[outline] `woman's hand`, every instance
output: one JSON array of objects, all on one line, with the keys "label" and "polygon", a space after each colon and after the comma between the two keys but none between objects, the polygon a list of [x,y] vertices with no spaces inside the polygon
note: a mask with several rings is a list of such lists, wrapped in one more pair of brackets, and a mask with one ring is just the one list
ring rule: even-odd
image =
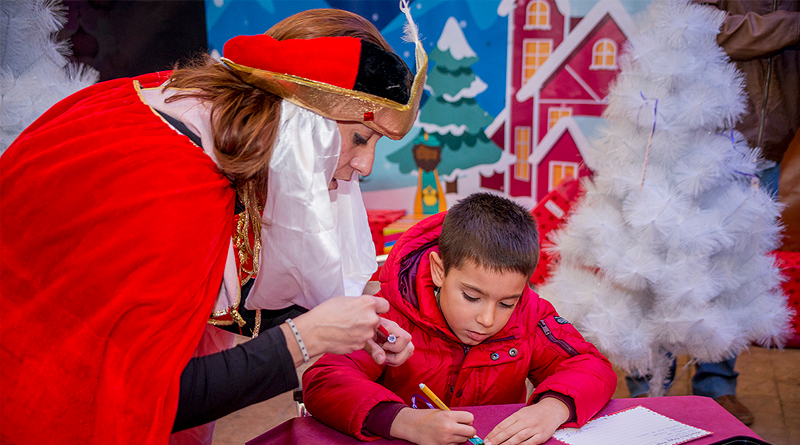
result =
[{"label": "woman's hand", "polygon": [[391,366],[398,366],[404,363],[412,354],[414,350],[414,346],[411,340],[411,334],[406,331],[393,321],[381,317],[381,324],[390,335],[394,335],[396,339],[394,343],[387,342],[387,336],[378,331],[373,341],[368,341],[365,350],[372,356],[376,363]]},{"label": "woman's hand", "polygon": [[550,439],[558,427],[569,419],[569,408],[557,398],[547,397],[533,405],[522,408],[498,424],[485,438],[484,442],[490,445],[514,445],[518,444],[535,445],[543,443]]},{"label": "woman's hand", "polygon": [[421,409],[403,408],[396,416],[390,430],[391,437],[400,438],[419,445],[440,445],[451,444],[460,445],[475,435],[475,430],[472,426],[473,415],[465,411],[445,411],[430,409]]},{"label": "woman's hand", "polygon": [[[345,354],[365,348],[368,342],[372,342],[377,347],[373,339],[382,319],[378,314],[388,312],[389,304],[385,299],[368,295],[363,295],[359,297],[350,297],[340,296],[329,299],[306,313],[295,318],[294,322],[304,342],[310,357],[315,357],[324,353]],[[292,341],[296,346],[296,342],[291,332],[287,339],[287,344],[293,351]]]}]

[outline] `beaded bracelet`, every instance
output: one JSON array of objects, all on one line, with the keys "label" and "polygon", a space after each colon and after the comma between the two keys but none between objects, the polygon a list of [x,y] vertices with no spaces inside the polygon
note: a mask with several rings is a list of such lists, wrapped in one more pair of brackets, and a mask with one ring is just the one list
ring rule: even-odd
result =
[{"label": "beaded bracelet", "polygon": [[291,318],[287,318],[286,321],[293,333],[296,339],[302,353],[304,362],[305,363],[309,362],[310,358],[306,348],[298,330]]}]

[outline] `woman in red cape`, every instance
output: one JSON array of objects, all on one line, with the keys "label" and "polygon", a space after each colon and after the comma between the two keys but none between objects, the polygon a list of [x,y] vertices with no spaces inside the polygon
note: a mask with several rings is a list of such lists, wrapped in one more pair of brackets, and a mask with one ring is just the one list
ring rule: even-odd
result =
[{"label": "woman in red cape", "polygon": [[[56,104],[22,133],[0,158],[0,201],[2,220],[0,243],[0,303],[4,317],[0,329],[1,443],[167,443],[171,431],[204,423],[241,407],[203,398],[204,391],[222,387],[230,400],[260,401],[298,386],[294,367],[324,352],[343,353],[371,347],[376,360],[405,360],[412,350],[405,332],[398,331],[398,344],[383,352],[373,341],[387,301],[369,296],[354,298],[336,297],[238,347],[203,360],[191,358],[224,289],[237,201],[241,203],[239,217],[258,222],[266,194],[267,171],[274,142],[280,135],[281,101],[290,102],[310,119],[333,121],[341,136],[340,155],[329,187],[370,171],[376,141],[383,135],[398,139],[410,129],[418,108],[425,69],[411,83],[411,73],[369,22],[348,12],[306,11],[281,22],[264,35],[239,37],[226,44],[224,64],[209,58],[179,70],[105,82],[86,88]],[[399,96],[384,84],[391,77],[407,80]],[[258,230],[251,230],[253,257],[258,258]],[[238,381],[223,380],[236,373]],[[214,373],[227,367],[229,374]]]}]

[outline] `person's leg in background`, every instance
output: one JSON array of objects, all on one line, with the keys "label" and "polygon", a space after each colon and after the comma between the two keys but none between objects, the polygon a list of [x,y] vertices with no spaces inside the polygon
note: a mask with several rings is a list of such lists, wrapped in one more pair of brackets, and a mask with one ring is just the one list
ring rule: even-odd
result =
[{"label": "person's leg in background", "polygon": [[[697,363],[696,371],[692,379],[692,390],[693,394],[712,398],[743,423],[747,425],[753,424],[754,418],[751,412],[736,398],[736,389],[738,373],[734,371],[736,357],[727,360],[714,363]],[[776,199],[778,190],[780,167],[780,163],[771,163],[773,165],[758,172],[759,186]]]},{"label": "person's leg in background", "polygon": [[626,384],[628,388],[630,398],[647,397],[649,390],[649,386],[647,377],[637,376],[633,376],[629,373],[625,378]]},{"label": "person's leg in background", "polygon": [[781,163],[773,163],[775,164],[771,167],[766,168],[757,173],[760,185],[763,188],[775,199],[777,199]]},{"label": "person's leg in background", "polygon": [[736,388],[738,373],[734,369],[736,357],[714,363],[697,363],[696,371],[692,379],[692,391],[694,395],[711,397],[743,423],[748,426],[753,423],[754,417],[746,407],[736,398]]},{"label": "person's leg in background", "polygon": [[[743,423],[748,426],[753,423],[754,418],[751,412],[736,398],[736,389],[738,373],[734,369],[736,357],[715,363],[698,363],[692,381],[692,391],[694,395],[711,397]],[[780,166],[780,162],[764,169],[758,173],[759,185],[765,189],[771,196],[776,197],[778,189]],[[628,374],[625,379],[629,392],[629,397],[647,397],[649,390],[649,384],[650,376],[635,376]],[[665,390],[674,378],[676,363],[673,359],[669,376],[665,384]]]},{"label": "person's leg in background", "polygon": [[[626,384],[628,388],[630,398],[647,397],[649,392],[649,381],[652,376],[645,376],[645,377],[628,374],[625,378]],[[665,393],[674,380],[677,365],[676,360],[672,358],[669,372],[666,380],[664,384]],[[671,353],[667,355],[671,357]]]}]

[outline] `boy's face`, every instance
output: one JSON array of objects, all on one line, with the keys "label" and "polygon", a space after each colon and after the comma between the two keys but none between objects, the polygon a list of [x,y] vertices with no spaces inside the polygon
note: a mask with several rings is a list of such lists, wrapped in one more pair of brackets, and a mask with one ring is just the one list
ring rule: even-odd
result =
[{"label": "boy's face", "polygon": [[507,324],[527,284],[527,277],[519,272],[497,272],[485,269],[468,260],[459,268],[453,268],[445,275],[441,257],[433,251],[430,255],[432,279],[435,285],[441,288],[439,301],[442,312],[451,330],[462,343],[469,345],[476,345],[496,334]]}]

